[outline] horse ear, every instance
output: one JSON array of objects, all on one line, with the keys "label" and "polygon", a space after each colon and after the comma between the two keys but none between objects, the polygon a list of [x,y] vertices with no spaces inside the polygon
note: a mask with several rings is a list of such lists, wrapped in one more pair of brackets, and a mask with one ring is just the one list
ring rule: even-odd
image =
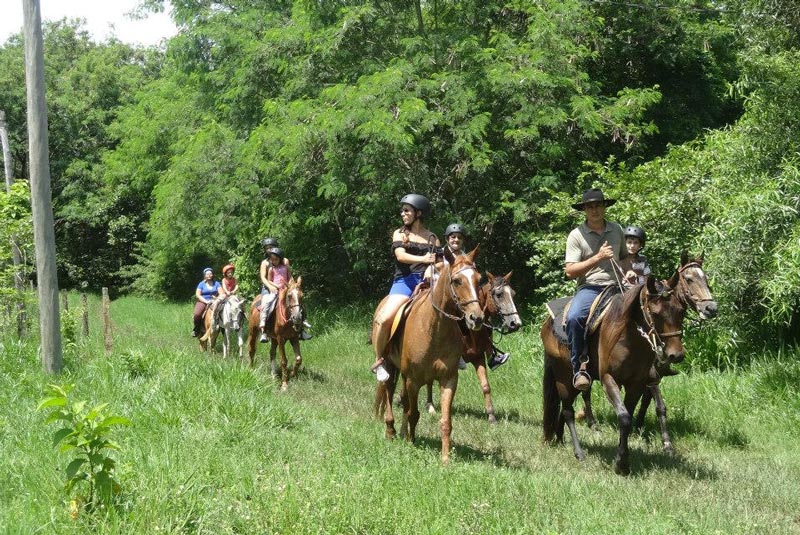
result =
[{"label": "horse ear", "polygon": [[680,275],[678,271],[676,271],[671,278],[666,283],[669,287],[669,288],[673,289],[677,287],[679,283],[679,279]]},{"label": "horse ear", "polygon": [[502,278],[507,282],[509,281],[513,273],[513,270],[511,271]]},{"label": "horse ear", "polygon": [[476,247],[467,255],[470,262],[473,263],[474,259],[477,255],[479,251],[480,245],[476,245]]},{"label": "horse ear", "polygon": [[448,264],[452,264],[455,262],[455,258],[452,252],[447,245],[443,249],[443,255]]},{"label": "horse ear", "polygon": [[495,278],[495,277],[492,273],[487,270],[486,272],[486,276],[489,281],[489,282],[493,282]]},{"label": "horse ear", "polygon": [[649,294],[654,294],[658,293],[656,283],[656,278],[652,276],[648,276],[646,280],[646,284],[647,288]]},{"label": "horse ear", "polygon": [[684,250],[681,252],[680,261],[680,265],[681,267],[687,264],[689,260],[688,250]]},{"label": "horse ear", "polygon": [[302,285],[302,276],[298,276],[296,280],[296,285],[299,287],[303,286]]}]

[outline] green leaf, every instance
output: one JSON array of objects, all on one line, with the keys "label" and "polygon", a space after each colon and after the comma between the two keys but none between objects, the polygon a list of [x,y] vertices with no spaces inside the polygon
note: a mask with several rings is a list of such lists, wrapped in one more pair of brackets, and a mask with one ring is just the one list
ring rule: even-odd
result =
[{"label": "green leaf", "polygon": [[103,403],[91,409],[87,414],[85,418],[88,420],[94,420],[97,416],[101,414],[102,410],[109,404],[107,403]]},{"label": "green leaf", "polygon": [[53,447],[57,446],[60,442],[73,433],[74,430],[71,428],[63,428],[53,434]]},{"label": "green leaf", "polygon": [[63,406],[67,406],[67,399],[64,397],[50,397],[41,401],[37,407],[37,410],[41,410],[50,407]]},{"label": "green leaf", "polygon": [[98,424],[97,429],[103,428],[107,428],[116,425],[123,425],[127,426],[131,425],[131,421],[127,418],[122,416],[108,416]]},{"label": "green leaf", "polygon": [[66,472],[67,478],[70,479],[74,478],[80,468],[86,463],[86,458],[79,457],[72,460],[68,466],[67,465]]}]

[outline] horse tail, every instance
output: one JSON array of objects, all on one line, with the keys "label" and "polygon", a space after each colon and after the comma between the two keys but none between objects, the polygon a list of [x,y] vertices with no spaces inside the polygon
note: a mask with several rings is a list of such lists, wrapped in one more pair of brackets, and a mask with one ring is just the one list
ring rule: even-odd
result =
[{"label": "horse tail", "polygon": [[374,403],[374,413],[376,417],[382,417],[384,414],[386,409],[387,387],[387,383],[383,382],[379,382],[376,388],[375,398]]},{"label": "horse tail", "polygon": [[544,367],[542,384],[543,386],[543,423],[543,439],[547,442],[552,442],[555,437],[558,425],[560,405],[560,397],[557,389],[554,369],[549,357],[545,353],[544,362]]},{"label": "horse tail", "polygon": [[199,340],[202,342],[206,342],[209,340],[212,330],[212,328],[208,328],[201,338]]}]

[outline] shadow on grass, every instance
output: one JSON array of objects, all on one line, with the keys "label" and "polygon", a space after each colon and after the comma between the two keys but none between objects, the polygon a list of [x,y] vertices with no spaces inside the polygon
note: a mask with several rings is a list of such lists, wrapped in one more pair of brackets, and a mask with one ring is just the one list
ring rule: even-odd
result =
[{"label": "shadow on grass", "polygon": [[[455,444],[451,442],[454,456],[456,460],[474,462],[487,463],[497,467],[514,468],[521,468],[522,465],[514,465],[510,464],[503,458],[502,451],[498,450],[493,450],[489,452],[480,450],[464,444]],[[442,444],[439,438],[417,436],[414,447],[424,448],[440,455]]]},{"label": "shadow on grass", "polygon": [[[524,416],[521,416],[520,412],[516,409],[502,410],[495,409],[495,416],[498,422],[507,421],[527,426],[537,427],[541,426],[541,419],[536,419]],[[488,421],[488,416],[484,407],[478,407],[455,404],[452,410],[453,416],[465,416]],[[440,411],[440,407],[436,405],[437,413]]]},{"label": "shadow on grass", "polygon": [[[630,460],[631,474],[636,475],[655,470],[664,470],[678,472],[692,479],[703,480],[718,480],[718,473],[714,470],[698,463],[689,461],[678,454],[671,455],[661,452],[654,453],[644,452],[637,448],[630,447]],[[582,445],[587,456],[596,455],[602,458],[611,468],[616,457],[617,447],[609,445],[583,444]]]}]

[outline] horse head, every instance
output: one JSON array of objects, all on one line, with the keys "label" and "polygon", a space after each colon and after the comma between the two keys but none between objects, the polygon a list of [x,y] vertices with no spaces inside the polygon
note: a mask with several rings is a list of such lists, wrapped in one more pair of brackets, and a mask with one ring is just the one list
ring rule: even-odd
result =
[{"label": "horse head", "polygon": [[685,357],[685,350],[682,342],[683,326],[683,321],[685,314],[685,308],[676,291],[678,273],[670,281],[660,282],[652,276],[648,278],[640,293],[640,300],[646,325],[646,335],[654,347],[657,360],[660,364],[681,362]]},{"label": "horse head", "polygon": [[522,324],[514,302],[515,292],[508,283],[513,273],[513,271],[501,277],[496,277],[487,271],[487,284],[482,288],[489,298],[486,303],[487,309],[492,316],[499,315],[502,319],[501,329],[510,332],[514,332],[518,330]]},{"label": "horse head", "polygon": [[246,321],[246,314],[245,309],[246,302],[237,295],[231,295],[226,302],[222,312],[223,316],[223,325],[236,331],[240,330]]},{"label": "horse head", "polygon": [[445,248],[444,256],[447,261],[446,271],[448,276],[446,277],[449,287],[450,297],[461,316],[470,330],[478,331],[483,328],[484,314],[478,296],[478,292],[480,280],[480,275],[474,264],[474,259],[480,249],[478,245],[471,252],[465,255],[454,256],[449,248]]},{"label": "horse head", "polygon": [[298,332],[302,331],[303,325],[303,315],[302,300],[303,296],[302,287],[302,278],[300,275],[296,280],[293,278],[289,280],[286,287],[284,299],[288,322],[292,324],[293,328]]},{"label": "horse head", "polygon": [[679,278],[678,290],[680,297],[684,304],[692,307],[699,315],[702,320],[711,319],[717,315],[717,303],[714,299],[705,273],[702,268],[705,253],[694,259],[690,260],[687,251],[682,251],[681,256],[681,264],[678,270]]}]

